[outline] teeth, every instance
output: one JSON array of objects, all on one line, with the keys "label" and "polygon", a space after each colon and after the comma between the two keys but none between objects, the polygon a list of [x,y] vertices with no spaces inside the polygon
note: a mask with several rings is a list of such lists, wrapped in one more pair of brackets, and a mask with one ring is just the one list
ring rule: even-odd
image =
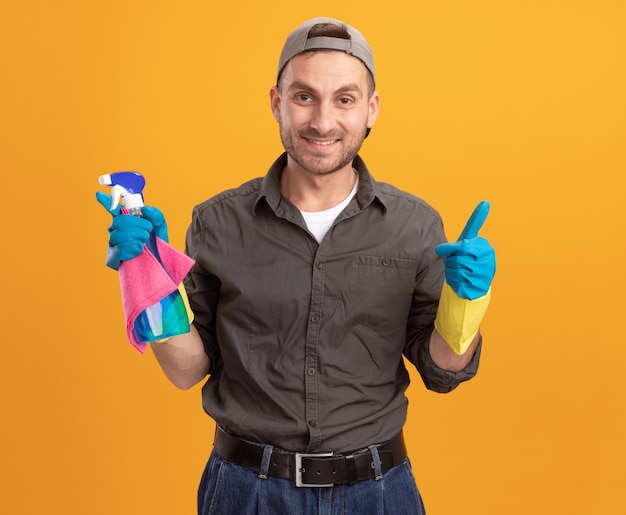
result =
[{"label": "teeth", "polygon": [[313,142],[314,143],[318,145],[325,146],[330,145],[336,142],[338,140],[326,141],[318,141],[312,140]]}]

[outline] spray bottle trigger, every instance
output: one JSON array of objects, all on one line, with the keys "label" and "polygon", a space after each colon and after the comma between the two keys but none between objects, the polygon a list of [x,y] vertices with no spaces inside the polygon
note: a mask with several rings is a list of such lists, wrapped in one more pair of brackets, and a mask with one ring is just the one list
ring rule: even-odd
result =
[{"label": "spray bottle trigger", "polygon": [[112,211],[119,205],[120,197],[129,194],[128,190],[121,185],[115,184],[117,185],[113,185],[111,192],[111,204],[110,211]]}]

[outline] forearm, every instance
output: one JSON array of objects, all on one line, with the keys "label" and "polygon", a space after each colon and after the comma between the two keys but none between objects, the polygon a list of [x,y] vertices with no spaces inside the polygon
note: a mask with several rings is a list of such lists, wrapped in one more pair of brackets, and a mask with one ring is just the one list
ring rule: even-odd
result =
[{"label": "forearm", "polygon": [[164,373],[173,384],[181,389],[189,389],[205,378],[210,368],[210,360],[206,353],[200,335],[192,324],[189,332],[172,338],[162,343],[152,343],[151,347]]},{"label": "forearm", "polygon": [[436,365],[440,368],[452,372],[458,372],[462,370],[468,365],[472,358],[480,340],[480,331],[476,334],[468,348],[463,354],[456,354],[436,329],[432,332],[429,344],[429,350],[431,358]]}]

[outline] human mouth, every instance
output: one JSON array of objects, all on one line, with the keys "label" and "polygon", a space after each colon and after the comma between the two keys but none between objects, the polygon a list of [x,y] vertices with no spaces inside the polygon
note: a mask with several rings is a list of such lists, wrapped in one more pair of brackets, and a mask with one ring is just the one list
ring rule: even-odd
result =
[{"label": "human mouth", "polygon": [[329,139],[323,140],[305,137],[304,139],[310,144],[317,147],[329,147],[335,144],[340,140],[338,139]]}]

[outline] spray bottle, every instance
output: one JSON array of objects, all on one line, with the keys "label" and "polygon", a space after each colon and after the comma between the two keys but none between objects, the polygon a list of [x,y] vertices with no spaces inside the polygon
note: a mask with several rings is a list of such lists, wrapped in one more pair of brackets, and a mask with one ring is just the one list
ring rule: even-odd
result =
[{"label": "spray bottle", "polygon": [[[186,308],[183,300],[179,291],[176,290],[157,303],[147,308],[139,314],[134,323],[133,334],[137,341],[145,343],[164,339],[189,332],[190,328]],[[142,217],[141,209],[144,205],[142,191],[146,181],[140,173],[124,171],[100,176],[98,180],[101,185],[112,186],[112,197],[110,211],[114,210],[119,204],[121,198],[124,206],[123,213]],[[156,243],[156,236],[153,232],[147,245],[149,251],[160,261]]]}]

